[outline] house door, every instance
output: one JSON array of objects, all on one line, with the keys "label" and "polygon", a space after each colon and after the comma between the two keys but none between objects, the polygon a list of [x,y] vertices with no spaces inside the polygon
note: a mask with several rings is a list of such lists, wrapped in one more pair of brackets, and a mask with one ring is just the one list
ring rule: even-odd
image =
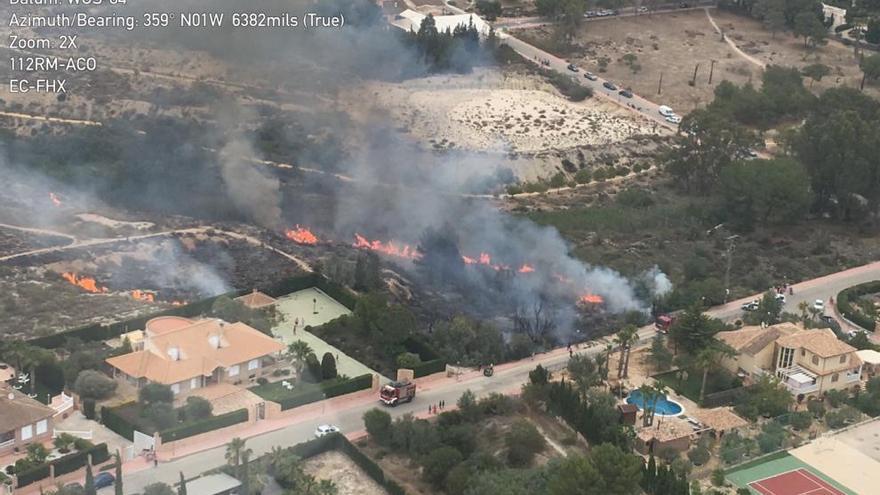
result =
[{"label": "house door", "polygon": [[256,409],[256,416],[257,420],[261,420],[265,419],[265,402],[261,402],[257,404]]}]

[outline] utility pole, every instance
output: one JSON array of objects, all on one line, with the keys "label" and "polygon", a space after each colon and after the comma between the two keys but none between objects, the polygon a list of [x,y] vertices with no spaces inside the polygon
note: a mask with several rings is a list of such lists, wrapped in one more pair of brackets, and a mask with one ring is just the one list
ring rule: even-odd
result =
[{"label": "utility pole", "polygon": [[696,77],[697,75],[700,64],[701,63],[697,63],[695,66],[695,67],[692,79],[690,83],[691,86],[695,86]]},{"label": "utility pole", "polygon": [[716,60],[712,59],[714,60],[711,60],[710,72],[708,82],[709,85],[713,84],[712,83],[713,75],[714,71],[714,67],[716,63]]},{"label": "utility pole", "polygon": [[663,74],[661,71],[659,79],[658,86],[657,94],[660,95],[662,92],[662,90]]},{"label": "utility pole", "polygon": [[725,293],[724,302],[726,303],[728,299],[730,292],[730,273],[732,265],[732,259],[735,248],[735,241],[739,236],[734,234],[726,238],[727,244],[726,257],[725,284]]}]

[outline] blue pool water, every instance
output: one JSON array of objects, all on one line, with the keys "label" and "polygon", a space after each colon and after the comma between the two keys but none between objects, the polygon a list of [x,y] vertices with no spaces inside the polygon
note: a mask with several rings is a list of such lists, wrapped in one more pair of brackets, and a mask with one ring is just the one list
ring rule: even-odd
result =
[{"label": "blue pool water", "polygon": [[[657,400],[655,414],[659,415],[674,416],[682,413],[683,409],[681,405],[664,396]],[[644,402],[642,394],[639,390],[633,390],[628,396],[626,400],[627,403],[636,405],[640,409],[644,409]]]}]

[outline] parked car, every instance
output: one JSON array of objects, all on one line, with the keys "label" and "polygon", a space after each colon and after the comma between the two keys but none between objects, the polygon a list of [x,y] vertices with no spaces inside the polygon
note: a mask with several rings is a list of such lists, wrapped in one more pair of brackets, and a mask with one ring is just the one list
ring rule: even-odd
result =
[{"label": "parked car", "polygon": [[587,11],[584,15],[584,17],[589,18],[593,18],[598,16],[596,15],[598,15],[596,11]]},{"label": "parked car", "polygon": [[680,124],[681,122],[681,117],[675,114],[673,114],[665,116],[665,120],[670,123],[675,124]]},{"label": "parked car", "polygon": [[567,66],[568,70],[575,72],[579,72],[579,68],[572,63],[569,63]]},{"label": "parked car", "polygon": [[332,425],[319,425],[315,431],[315,438],[319,438],[332,433],[336,433],[340,431],[339,427]]},{"label": "parked car", "polygon": [[99,489],[111,486],[115,483],[115,476],[107,472],[102,472],[97,474],[94,478],[94,485],[96,489]]},{"label": "parked car", "polygon": [[813,304],[813,308],[816,310],[820,312],[824,312],[825,308],[824,305],[824,301],[821,299],[816,299]]},{"label": "parked car", "polygon": [[626,89],[619,91],[619,95],[620,95],[626,98],[631,98],[634,96],[632,92]]},{"label": "parked car", "polygon": [[674,115],[674,112],[672,108],[665,105],[662,105],[658,107],[658,111],[660,115],[666,117],[672,115]]},{"label": "parked car", "polygon": [[591,81],[595,81],[599,78],[596,75],[591,72],[585,72],[584,75],[585,78]]},{"label": "parked car", "polygon": [[609,81],[607,81],[603,83],[603,87],[611,91],[616,91],[617,89],[616,85]]},{"label": "parked car", "polygon": [[786,298],[784,294],[778,293],[775,296],[776,300],[783,304],[785,304],[786,300]]},{"label": "parked car", "polygon": [[836,333],[834,334],[840,334],[841,328],[839,323],[833,316],[825,315],[820,315],[820,320],[826,324],[830,329]]},{"label": "parked car", "polygon": [[758,309],[759,305],[759,301],[758,300],[755,300],[745,303],[741,306],[741,309],[745,311],[754,311]]},{"label": "parked car", "polygon": [[637,10],[639,13],[643,13],[648,12],[648,8],[644,6],[642,6],[637,9]]}]

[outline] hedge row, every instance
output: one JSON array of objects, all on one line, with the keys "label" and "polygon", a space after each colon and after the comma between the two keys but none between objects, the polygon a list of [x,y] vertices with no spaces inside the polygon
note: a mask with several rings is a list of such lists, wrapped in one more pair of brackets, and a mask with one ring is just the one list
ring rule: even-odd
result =
[{"label": "hedge row", "polygon": [[203,433],[230,426],[248,421],[249,416],[247,408],[243,408],[231,412],[211,417],[195,422],[177,426],[161,431],[160,436],[163,442],[167,442],[179,440]]},{"label": "hedge row", "polygon": [[101,423],[111,430],[130,441],[133,441],[133,434],[136,426],[129,422],[122,416],[117,413],[115,409],[132,406],[133,402],[129,402],[113,408],[105,407],[101,407],[100,416]]},{"label": "hedge row", "polygon": [[859,326],[871,331],[875,331],[876,323],[874,319],[865,315],[854,308],[851,302],[862,295],[880,292],[880,280],[870,282],[850,287],[838,293],[837,300],[838,309],[844,317]]},{"label": "hedge row", "polygon": [[445,371],[446,367],[446,362],[442,358],[429,361],[420,363],[420,364],[413,367],[414,377],[417,378],[440,372]]},{"label": "hedge row", "polygon": [[331,450],[338,450],[344,453],[375,481],[384,488],[392,495],[406,495],[405,490],[393,480],[387,477],[381,467],[362,452],[343,435],[335,433],[289,447],[289,451],[304,460]]},{"label": "hedge row", "polygon": [[55,467],[55,476],[59,476],[65,474],[75,471],[86,465],[88,454],[92,456],[91,465],[97,465],[106,462],[110,457],[106,443],[102,443],[89,449],[70,454],[51,462]]},{"label": "hedge row", "polygon": [[428,344],[419,338],[409,337],[403,343],[405,349],[409,352],[417,354],[422,362],[418,365],[413,367],[414,375],[417,378],[444,371],[446,367],[446,363],[439,354]]},{"label": "hedge row", "polygon": [[35,482],[49,477],[50,473],[50,465],[47,463],[43,463],[28,470],[20,473],[16,473],[17,485],[15,485],[19,488],[29,485]]},{"label": "hedge row", "polygon": [[17,487],[20,488],[49,477],[51,473],[51,466],[54,466],[54,474],[57,476],[73,472],[85,466],[88,461],[88,457],[91,453],[92,459],[91,465],[97,465],[106,462],[110,457],[106,443],[102,443],[87,449],[69,454],[49,462],[44,463],[16,475],[17,483]]},{"label": "hedge row", "polygon": [[30,344],[41,347],[51,349],[62,347],[68,338],[76,338],[87,342],[105,340],[116,337],[128,331],[144,328],[146,322],[153,318],[163,316],[170,316],[193,317],[201,315],[209,311],[215,300],[220,297],[227,296],[233,298],[240,295],[245,291],[234,291],[229,293],[223,294],[180,306],[176,306],[156,313],[106,325],[102,324],[96,324],[29,340]]},{"label": "hedge row", "polygon": [[325,399],[338,396],[369,388],[372,386],[372,374],[365,374],[344,381],[325,384],[321,384],[318,388],[309,388],[278,401],[282,411]]}]

